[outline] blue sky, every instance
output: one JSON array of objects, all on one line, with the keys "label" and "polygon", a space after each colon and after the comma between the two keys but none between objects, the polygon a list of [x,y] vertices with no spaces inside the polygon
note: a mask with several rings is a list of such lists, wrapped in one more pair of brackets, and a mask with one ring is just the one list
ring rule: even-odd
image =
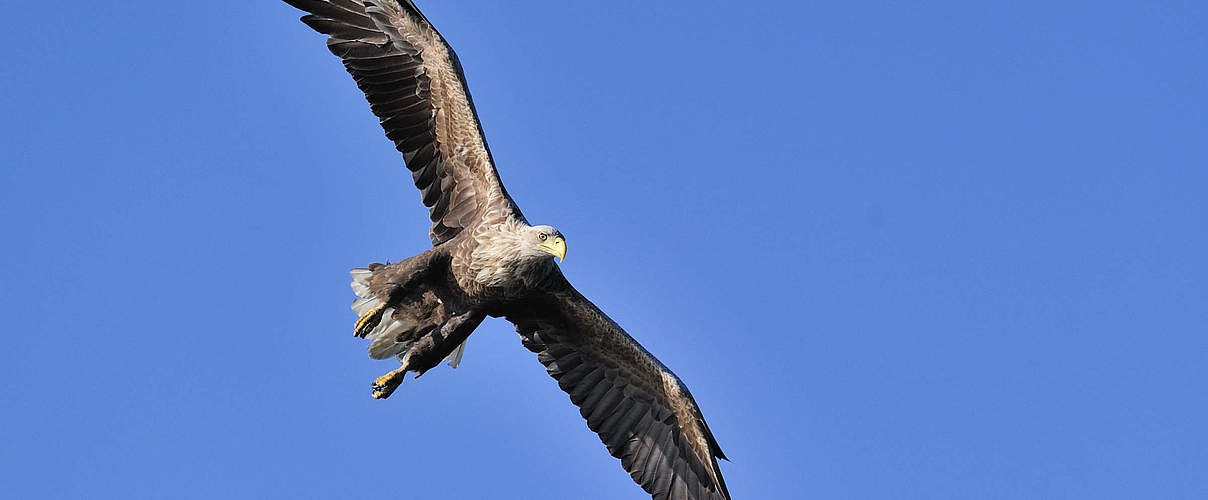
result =
[{"label": "blue sky", "polygon": [[[1207,498],[1208,288],[1208,11],[1198,2],[929,2],[423,2],[419,4],[458,49],[504,182],[532,222],[554,224],[568,236],[567,277],[688,383],[732,463],[722,465],[734,498]],[[348,75],[292,8],[280,2],[134,2],[36,3],[5,11],[0,62],[0,303],[6,346],[0,353],[0,486],[14,498],[644,498],[505,321],[487,321],[471,339],[460,369],[437,368],[383,402],[369,398],[369,382],[393,366],[369,359],[352,329],[347,268],[414,255],[426,247],[426,218],[406,172]]]}]

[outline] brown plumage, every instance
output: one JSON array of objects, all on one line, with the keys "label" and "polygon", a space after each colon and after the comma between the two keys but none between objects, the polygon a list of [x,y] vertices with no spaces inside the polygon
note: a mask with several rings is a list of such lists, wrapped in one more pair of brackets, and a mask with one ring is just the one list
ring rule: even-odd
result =
[{"label": "brown plumage", "polygon": [[433,248],[400,262],[353,270],[353,289],[359,297],[352,307],[359,314],[355,334],[372,340],[370,355],[375,358],[398,357],[402,367],[375,380],[373,397],[388,398],[409,371],[421,374],[447,359],[453,367],[460,361],[464,341],[486,316],[503,317],[514,323],[525,347],[534,352],[606,446],[641,487],[657,499],[730,499],[716,461],[723,455],[690,393],[675,375],[567,282],[552,259],[565,255],[565,239],[554,227],[529,225],[500,182],[455,53],[410,0],[284,0],[310,14],[301,18],[307,25],[328,36],[328,48],[340,58],[365,95],[387,135],[402,154],[430,216]]}]

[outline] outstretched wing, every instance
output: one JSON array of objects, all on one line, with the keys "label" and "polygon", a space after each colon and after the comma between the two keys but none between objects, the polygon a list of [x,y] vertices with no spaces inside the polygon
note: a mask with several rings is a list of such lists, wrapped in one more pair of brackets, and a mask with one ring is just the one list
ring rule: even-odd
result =
[{"label": "outstretched wing", "polygon": [[656,499],[681,500],[721,500],[730,498],[716,460],[724,457],[693,398],[679,379],[593,304],[576,291],[559,273],[551,278],[554,285],[547,287],[549,291],[512,305],[505,311],[505,317],[514,323],[525,347],[534,352],[587,420],[588,427],[597,433],[612,456],[617,457],[636,482]]},{"label": "outstretched wing", "polygon": [[448,240],[480,220],[523,217],[502,186],[484,136],[456,54],[410,0],[284,0],[289,4],[311,13],[301,20],[316,31],[329,35],[327,46],[342,62],[365,95],[388,137],[401,153],[426,206],[430,208],[430,234],[434,245]]}]

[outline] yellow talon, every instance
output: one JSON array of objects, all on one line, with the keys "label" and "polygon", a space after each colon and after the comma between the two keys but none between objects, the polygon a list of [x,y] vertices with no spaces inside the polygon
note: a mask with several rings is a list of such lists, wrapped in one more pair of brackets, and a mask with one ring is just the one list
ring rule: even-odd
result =
[{"label": "yellow talon", "polygon": [[389,397],[402,382],[407,370],[405,366],[378,377],[372,385],[372,397],[376,399],[384,399]]},{"label": "yellow talon", "polygon": [[354,328],[354,334],[359,337],[364,337],[374,328],[380,323],[383,310],[386,308],[386,303],[382,302],[371,310],[358,318]]}]

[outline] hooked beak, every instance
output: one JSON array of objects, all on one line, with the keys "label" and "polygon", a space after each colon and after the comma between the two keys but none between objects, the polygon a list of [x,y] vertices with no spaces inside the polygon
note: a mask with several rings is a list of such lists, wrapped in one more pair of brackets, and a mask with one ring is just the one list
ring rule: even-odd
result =
[{"label": "hooked beak", "polygon": [[564,259],[566,252],[566,244],[564,239],[560,235],[550,240],[539,245],[544,250],[558,258],[560,261]]}]

